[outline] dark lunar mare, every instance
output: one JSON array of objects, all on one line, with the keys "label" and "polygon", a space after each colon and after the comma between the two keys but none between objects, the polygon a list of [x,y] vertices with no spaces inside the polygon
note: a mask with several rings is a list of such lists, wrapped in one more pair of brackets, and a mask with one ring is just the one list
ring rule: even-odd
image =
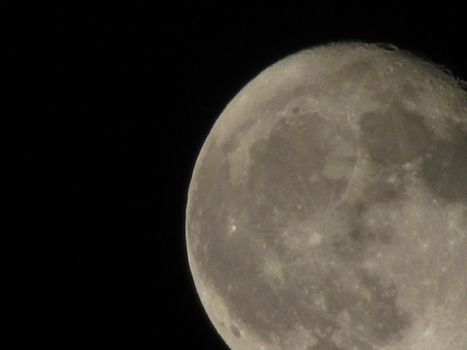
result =
[{"label": "dark lunar mare", "polygon": [[[359,266],[369,244],[391,244],[390,232],[373,232],[360,224],[360,218],[368,208],[367,201],[342,204],[350,214],[353,225],[349,232],[343,232],[333,240],[319,248],[336,262],[338,268],[326,267],[323,272],[308,270],[307,276],[297,275],[297,264],[306,261],[306,257],[289,255],[276,237],[290,225],[291,220],[303,221],[321,207],[330,207],[344,194],[348,179],[328,179],[322,173],[326,157],[332,150],[334,137],[339,136],[355,147],[355,135],[341,125],[328,121],[316,114],[308,115],[295,110],[292,119],[279,122],[267,139],[257,141],[250,148],[251,166],[245,183],[234,186],[230,178],[229,165],[223,153],[214,143],[210,144],[199,170],[198,187],[204,190],[193,193],[193,201],[200,210],[196,219],[198,226],[191,234],[203,235],[194,253],[199,269],[208,285],[212,285],[225,302],[233,319],[239,321],[268,343],[278,338],[281,342],[298,325],[308,328],[317,340],[314,350],[341,350],[332,339],[333,333],[340,328],[336,315],[347,310],[351,320],[352,334],[349,342],[362,350],[374,350],[374,345],[397,339],[403,330],[410,325],[410,317],[396,305],[397,289],[394,283],[384,286],[379,277],[370,274]],[[384,112],[364,115],[361,120],[366,148],[383,173],[388,166],[397,166],[420,155],[426,147],[429,133],[424,127],[421,117],[402,110],[395,105]],[[260,253],[264,247],[278,255],[284,267],[284,284],[276,287],[264,273],[264,257]],[[373,202],[394,199],[404,190],[400,187],[386,188],[387,196],[381,195],[381,185],[376,182],[367,188],[366,193]],[[343,267],[350,265],[361,285],[371,295],[369,300],[360,293],[349,290],[342,278]],[[231,238],[226,238],[230,218],[235,218],[237,229]],[[324,310],[312,306],[315,299],[323,296],[328,309]],[[241,333],[233,324],[230,329],[237,338]],[[354,164],[357,158],[353,155],[344,161]],[[309,295],[304,295],[299,285],[309,288]],[[314,184],[307,181],[313,175],[318,179]],[[303,204],[303,211],[297,210],[297,203]],[[406,130],[396,138],[400,129]],[[213,182],[211,178],[223,180]]]},{"label": "dark lunar mare", "polygon": [[445,141],[437,140],[431,143],[428,148],[429,156],[425,158],[420,173],[426,184],[436,196],[440,197],[448,203],[457,202],[462,202],[467,203],[467,131],[459,124],[450,122],[448,129],[453,141]]}]

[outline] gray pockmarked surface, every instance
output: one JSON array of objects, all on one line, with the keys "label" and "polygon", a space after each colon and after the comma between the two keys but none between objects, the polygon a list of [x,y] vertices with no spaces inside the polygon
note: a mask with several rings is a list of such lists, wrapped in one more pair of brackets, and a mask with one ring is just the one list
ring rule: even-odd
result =
[{"label": "gray pockmarked surface", "polygon": [[232,350],[427,350],[466,350],[467,343],[467,97],[460,85],[448,72],[407,52],[374,44],[338,43],[318,47],[289,56],[268,68],[243,88],[225,109],[212,128],[198,157],[189,189],[186,222],[187,251],[191,270],[201,301],[212,323]]}]

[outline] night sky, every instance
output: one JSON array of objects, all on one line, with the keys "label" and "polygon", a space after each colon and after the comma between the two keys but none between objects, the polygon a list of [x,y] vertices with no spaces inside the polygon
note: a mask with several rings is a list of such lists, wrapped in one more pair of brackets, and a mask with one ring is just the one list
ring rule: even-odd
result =
[{"label": "night sky", "polygon": [[262,5],[194,1],[169,5],[136,1],[106,6],[83,2],[78,5],[47,6],[37,5],[29,7],[12,1],[2,5],[3,40],[2,53],[8,63],[3,65],[5,87],[2,135],[4,153],[2,167],[6,173],[6,195],[4,261],[4,288],[9,292],[5,304],[12,312],[6,314],[8,325],[4,333],[19,346],[28,343],[68,349],[75,345],[108,347],[118,345],[136,349],[227,349],[204,313],[195,291],[187,262],[184,233],[185,207],[191,173],[198,153],[215,119],[241,88],[261,71],[279,59],[298,50],[333,41],[348,40],[391,43],[448,67],[456,76],[467,80],[465,53],[466,26],[461,9],[451,7],[447,10],[394,3],[369,6],[353,2],[345,7],[329,4],[298,6],[286,1],[274,6],[267,2]]}]

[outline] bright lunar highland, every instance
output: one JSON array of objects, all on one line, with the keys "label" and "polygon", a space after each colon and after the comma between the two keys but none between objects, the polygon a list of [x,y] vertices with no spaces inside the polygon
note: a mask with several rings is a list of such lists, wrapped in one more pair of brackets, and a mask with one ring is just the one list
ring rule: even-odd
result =
[{"label": "bright lunar highland", "polygon": [[441,67],[406,51],[391,46],[357,43],[333,43],[298,52],[283,59],[264,70],[241,90],[226,107],[213,126],[199,154],[189,188],[186,218],[186,238],[189,263],[199,297],[213,325],[232,350],[467,350],[467,96],[462,83]]}]

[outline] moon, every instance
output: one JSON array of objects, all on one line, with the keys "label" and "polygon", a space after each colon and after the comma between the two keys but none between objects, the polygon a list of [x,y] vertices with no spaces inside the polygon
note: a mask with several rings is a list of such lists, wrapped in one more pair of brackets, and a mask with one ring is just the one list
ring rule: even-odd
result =
[{"label": "moon", "polygon": [[188,192],[186,215],[186,238],[188,261],[199,298],[214,327],[230,348],[236,350],[466,350],[467,344],[467,96],[462,83],[443,67],[393,46],[352,42],[343,42],[319,46],[290,55],[264,70],[243,88],[225,108],[210,131],[196,161]]}]

